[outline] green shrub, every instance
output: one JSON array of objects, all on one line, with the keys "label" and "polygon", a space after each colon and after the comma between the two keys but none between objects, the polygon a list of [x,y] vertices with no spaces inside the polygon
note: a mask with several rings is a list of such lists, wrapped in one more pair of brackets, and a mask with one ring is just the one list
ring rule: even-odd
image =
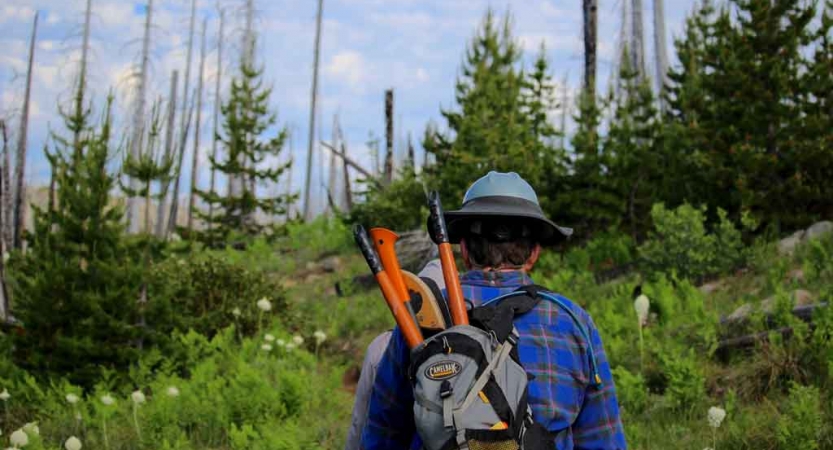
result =
[{"label": "green shrub", "polygon": [[631,414],[639,414],[648,406],[648,390],[644,380],[641,374],[634,374],[630,372],[622,366],[618,366],[612,371],[616,388],[617,398],[622,409]]},{"label": "green shrub", "polygon": [[[349,221],[353,223],[359,223],[369,227],[375,226],[384,227],[397,231],[405,231],[425,227],[425,222],[428,215],[426,195],[421,180],[408,171],[404,171],[401,177],[384,187],[369,186],[366,192],[364,201],[355,205],[350,215]],[[446,210],[455,209],[458,205],[443,205]]]},{"label": "green shrub", "polygon": [[309,251],[316,254],[341,252],[352,248],[354,244],[352,234],[348,225],[339,218],[330,218],[323,215],[310,222],[306,223],[292,223],[288,225],[288,241],[292,249]]},{"label": "green shrub", "polygon": [[680,410],[689,410],[705,398],[705,377],[702,371],[701,363],[697,360],[695,352],[690,349],[683,351],[668,351],[661,353],[660,358],[663,373],[667,379],[665,394],[667,400],[673,408]]},{"label": "green shrub", "polygon": [[820,402],[820,393],[817,387],[799,385],[794,383],[790,388],[789,397],[778,421],[777,430],[777,440],[779,444],[779,449],[788,450],[814,450],[819,448],[819,440],[822,430],[823,420]]},{"label": "green shrub", "polygon": [[635,250],[635,242],[631,236],[618,232],[614,229],[611,229],[606,232],[599,235],[585,245],[589,256],[593,269],[606,269],[621,266],[632,262]]},{"label": "green shrub", "polygon": [[[174,331],[184,332],[190,330],[211,337],[218,331],[231,325],[236,325],[243,334],[250,335],[256,331],[261,314],[255,303],[262,298],[268,299],[272,305],[271,314],[287,316],[287,305],[280,283],[261,272],[250,270],[243,264],[232,264],[211,253],[197,253],[186,259],[171,258],[154,267],[149,284],[149,316],[159,321],[155,323],[149,319],[148,326],[154,328],[157,333],[167,335]],[[240,310],[239,317],[234,314],[235,308]]]},{"label": "green shrub", "polygon": [[642,244],[638,250],[643,267],[648,273],[675,273],[678,277],[700,280],[707,276],[726,272],[742,264],[746,260],[740,233],[727,217],[725,211],[717,209],[719,220],[713,233],[708,233],[706,226],[706,206],[698,208],[685,204],[674,210],[667,210],[663,204],[654,204],[651,214],[655,230],[649,233],[649,240]]}]

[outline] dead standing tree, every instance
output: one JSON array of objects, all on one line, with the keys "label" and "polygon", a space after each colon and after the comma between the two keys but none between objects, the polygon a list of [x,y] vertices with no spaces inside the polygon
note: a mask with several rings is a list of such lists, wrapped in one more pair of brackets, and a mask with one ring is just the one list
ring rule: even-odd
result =
[{"label": "dead standing tree", "polygon": [[[136,89],[135,110],[134,109],[132,136],[130,141],[131,157],[135,160],[140,159],[145,131],[145,116],[146,96],[150,49],[150,35],[152,23],[153,5],[153,0],[148,0],[146,8],[146,14],[140,65],[138,76],[138,85]],[[139,200],[129,196],[127,200],[126,218],[129,232],[136,233],[139,229]],[[136,191],[139,187],[139,181],[132,177],[129,182],[131,190]]]},{"label": "dead standing tree", "polygon": [[[166,131],[164,145],[164,157],[166,160],[173,159],[174,145],[174,134],[177,100],[178,76],[178,71],[173,69],[172,73],[168,104]],[[165,222],[165,200],[170,184],[169,180],[165,180],[160,187],[160,193],[157,205],[157,220],[155,230],[155,235],[159,238],[164,238]]]},{"label": "dead standing tree", "polygon": [[[217,44],[218,48],[215,87],[213,118],[213,124],[211,160],[216,160],[217,156],[217,147],[219,131],[219,120],[221,100],[221,95],[220,93],[223,69],[223,50],[225,17],[225,12],[218,4],[219,16],[219,25],[218,40]],[[216,170],[212,164],[210,176],[210,192],[215,193],[216,174]],[[209,225],[214,212],[214,206],[212,202],[209,205]]]},{"label": "dead standing tree", "polygon": [[315,126],[317,102],[318,77],[320,49],[321,26],[323,11],[323,0],[318,0],[318,7],[316,19],[316,29],[314,49],[313,68],[313,74],[311,94],[311,100],[308,139],[307,163],[304,196],[303,220],[309,220],[311,212],[311,200],[310,196],[311,192],[312,172],[315,132]]},{"label": "dead standing tree", "polygon": [[33,69],[39,12],[35,13],[30,43],[26,83],[18,142],[15,171],[15,179],[13,233],[12,239],[14,248],[18,249],[22,248],[22,233],[25,226],[25,183],[24,183],[27,148],[28,123],[29,117],[32,79],[33,75]]},{"label": "dead standing tree", "polygon": [[583,24],[584,46],[585,53],[584,58],[584,88],[587,98],[594,100],[596,95],[596,70],[597,60],[596,56],[597,40],[597,0],[583,0]]},{"label": "dead standing tree", "polygon": [[200,61],[200,66],[198,78],[196,113],[195,131],[191,170],[191,181],[187,220],[187,227],[189,231],[193,231],[193,216],[195,204],[198,177],[199,173],[198,169],[200,137],[201,129],[201,117],[203,93],[206,46],[206,37],[207,19],[203,19],[202,27]]},{"label": "dead standing tree", "polygon": [[655,66],[658,89],[658,97],[661,111],[665,112],[666,106],[663,97],[665,90],[665,86],[667,82],[668,62],[666,39],[666,31],[664,9],[664,0],[654,0],[654,15],[653,13],[654,25]]},{"label": "dead standing tree", "polygon": [[191,108],[189,104],[189,91],[190,73],[193,50],[193,45],[196,11],[196,0],[192,0],[189,24],[189,33],[183,94],[182,113],[180,124],[180,141],[177,151],[178,160],[176,166],[174,184],[174,188],[171,199],[171,204],[166,233],[166,236],[175,230],[177,220],[179,188],[180,184],[184,154],[186,148],[189,131],[191,115]]},{"label": "dead standing tree", "polygon": [[385,91],[385,115],[386,143],[386,150],[384,166],[384,178],[387,184],[393,181],[393,141],[394,137],[393,118],[394,102],[393,95],[393,89],[389,89]]}]

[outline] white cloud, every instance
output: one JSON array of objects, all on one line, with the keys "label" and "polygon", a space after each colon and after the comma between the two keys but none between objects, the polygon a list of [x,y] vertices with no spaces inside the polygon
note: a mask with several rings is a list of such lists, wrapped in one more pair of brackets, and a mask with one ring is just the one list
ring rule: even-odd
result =
[{"label": "white cloud", "polygon": [[416,73],[416,77],[419,82],[427,82],[430,78],[427,71],[423,68],[421,67],[417,69]]},{"label": "white cloud", "polygon": [[324,72],[340,81],[345,82],[354,87],[361,85],[367,79],[367,64],[361,53],[350,50],[345,50],[334,55],[324,69]]}]

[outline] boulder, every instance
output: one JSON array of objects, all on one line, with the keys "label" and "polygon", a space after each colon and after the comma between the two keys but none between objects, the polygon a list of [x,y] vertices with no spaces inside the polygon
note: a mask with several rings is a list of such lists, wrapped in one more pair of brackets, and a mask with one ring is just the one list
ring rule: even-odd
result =
[{"label": "boulder", "polygon": [[341,259],[337,256],[330,256],[321,261],[320,264],[321,268],[326,272],[330,273],[335,272],[341,267]]},{"label": "boulder", "polygon": [[[806,306],[813,303],[813,293],[803,289],[798,289],[790,293],[789,296],[793,303],[793,307]],[[774,309],[776,300],[776,296],[771,296],[762,301],[760,307],[765,313],[772,313]]]},{"label": "boulder", "polygon": [[723,283],[722,280],[716,280],[703,285],[698,287],[701,292],[705,294],[710,294],[721,288]]},{"label": "boulder", "polygon": [[790,255],[794,252],[796,247],[801,241],[805,233],[805,230],[799,230],[790,236],[779,241],[778,246],[778,253],[781,255]]},{"label": "boulder", "polygon": [[821,221],[823,222],[818,222],[809,227],[804,234],[803,239],[804,241],[808,241],[812,240],[817,239],[829,233],[833,232],[833,222],[829,221]]},{"label": "boulder", "polygon": [[739,307],[725,319],[729,322],[734,322],[741,321],[747,318],[753,311],[753,307],[751,303],[746,303]]}]

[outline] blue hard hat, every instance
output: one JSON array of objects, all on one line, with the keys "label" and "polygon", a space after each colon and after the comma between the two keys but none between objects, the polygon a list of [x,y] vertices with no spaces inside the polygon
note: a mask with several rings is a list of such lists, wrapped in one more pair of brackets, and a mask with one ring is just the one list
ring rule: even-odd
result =
[{"label": "blue hard hat", "polygon": [[472,225],[487,222],[491,219],[503,217],[521,219],[532,227],[532,236],[543,245],[553,244],[573,234],[573,229],[556,225],[544,215],[535,192],[531,185],[515,172],[503,173],[492,171],[473,183],[464,196],[462,207],[455,211],[449,211],[444,214],[450,241],[455,244],[473,230]]}]

